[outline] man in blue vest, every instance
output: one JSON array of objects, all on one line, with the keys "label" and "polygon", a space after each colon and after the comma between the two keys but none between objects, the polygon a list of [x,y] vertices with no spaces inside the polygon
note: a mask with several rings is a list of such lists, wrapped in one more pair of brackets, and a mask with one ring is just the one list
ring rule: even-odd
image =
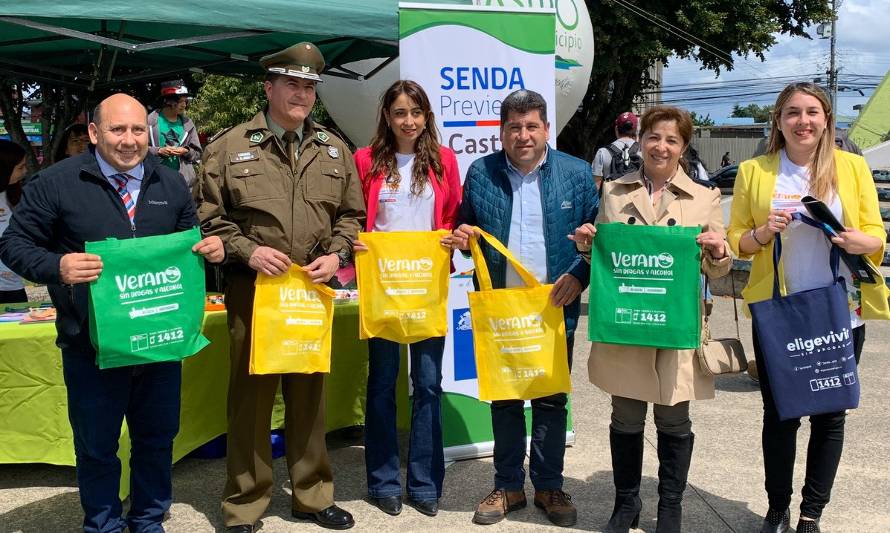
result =
[{"label": "man in blue vest", "polygon": [[[495,236],[543,283],[554,283],[551,297],[553,304],[564,308],[570,366],[574,334],[580,310],[580,295],[589,282],[589,266],[578,254],[574,242],[566,237],[582,224],[595,220],[598,204],[598,194],[586,162],[547,146],[550,133],[545,99],[533,90],[518,90],[502,101],[500,135],[503,150],[476,160],[468,170],[455,235],[458,247],[465,250],[475,225]],[[567,411],[567,394],[557,394],[532,400],[532,431],[529,472],[535,491],[534,504],[545,511],[552,523],[570,527],[577,522],[577,513],[569,495],[562,490]],[[526,437],[524,409],[522,400],[492,401],[491,408],[494,437],[495,488],[479,505],[473,519],[477,524],[492,524],[501,520],[510,512],[526,506],[524,461]],[[482,243],[483,254],[489,267],[494,288],[524,286],[518,275],[501,254]]]}]

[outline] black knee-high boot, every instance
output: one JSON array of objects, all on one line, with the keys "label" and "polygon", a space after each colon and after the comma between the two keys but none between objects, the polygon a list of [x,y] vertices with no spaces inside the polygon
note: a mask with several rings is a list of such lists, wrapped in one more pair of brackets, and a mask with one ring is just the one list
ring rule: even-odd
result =
[{"label": "black knee-high boot", "polygon": [[631,527],[637,528],[639,520],[639,516],[642,504],[639,494],[642,471],[643,449],[643,433],[622,433],[610,428],[610,444],[612,461],[613,477],[616,493],[613,511],[605,531],[607,533],[627,533]]},{"label": "black knee-high boot", "polygon": [[693,433],[677,436],[668,434],[658,431],[659,482],[658,489],[659,497],[656,533],[680,533],[682,522],[682,500],[686,485],[693,447],[694,437]]}]

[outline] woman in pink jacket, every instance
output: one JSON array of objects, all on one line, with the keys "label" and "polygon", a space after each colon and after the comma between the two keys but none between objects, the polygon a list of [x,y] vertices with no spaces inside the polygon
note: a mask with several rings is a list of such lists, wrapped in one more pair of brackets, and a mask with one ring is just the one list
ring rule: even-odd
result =
[{"label": "woman in pink jacket", "polygon": [[[367,231],[428,231],[453,228],[462,192],[455,153],[439,144],[434,116],[427,96],[421,86],[411,80],[401,80],[394,83],[383,95],[377,130],[370,146],[358,150],[354,155],[367,207]],[[410,504],[425,515],[436,516],[444,475],[444,464],[440,404],[444,337],[435,337],[412,343],[410,347],[413,404],[407,475],[407,491]],[[369,343],[369,370],[365,427],[365,452],[369,497],[383,511],[392,515],[400,514],[402,508],[396,418],[395,386],[400,364],[400,344],[381,338],[370,338]],[[442,239],[442,245],[451,249],[451,234]],[[366,248],[359,240],[354,243],[356,252]]]}]

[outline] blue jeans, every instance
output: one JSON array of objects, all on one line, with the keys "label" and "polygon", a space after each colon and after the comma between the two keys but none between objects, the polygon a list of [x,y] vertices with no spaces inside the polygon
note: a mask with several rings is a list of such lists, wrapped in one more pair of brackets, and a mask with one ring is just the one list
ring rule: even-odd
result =
[{"label": "blue jeans", "polygon": [[[67,351],[63,352],[63,370],[67,391],[69,419],[73,432],[79,493],[84,515],[83,530],[88,533],[121,532],[127,526],[131,533],[155,533],[164,531],[161,523],[172,502],[172,444],[179,428],[181,362],[159,363],[100,370],[95,363],[95,353]],[[131,505],[125,520],[122,516],[122,506],[119,496],[121,466],[117,455],[121,426],[126,416],[131,442],[130,468],[131,472]]]},{"label": "blue jeans", "polygon": [[[407,471],[407,494],[412,500],[434,500],[441,497],[444,474],[444,458],[440,406],[444,337],[436,337],[410,344],[410,375],[413,387],[413,399]],[[365,424],[365,452],[368,492],[372,498],[401,496],[398,441],[396,426],[396,408],[395,389],[400,363],[400,344],[383,339],[371,338],[369,342],[369,370]]]},{"label": "blue jeans", "polygon": [[[567,394],[562,393],[531,400],[532,415],[529,475],[535,490],[556,490],[562,488],[567,416]],[[492,424],[494,439],[495,488],[511,491],[523,490],[525,479],[524,462],[526,446],[526,431],[524,402],[520,400],[505,400],[491,402]],[[570,370],[572,363],[573,338],[572,334],[567,336],[568,359]]]}]

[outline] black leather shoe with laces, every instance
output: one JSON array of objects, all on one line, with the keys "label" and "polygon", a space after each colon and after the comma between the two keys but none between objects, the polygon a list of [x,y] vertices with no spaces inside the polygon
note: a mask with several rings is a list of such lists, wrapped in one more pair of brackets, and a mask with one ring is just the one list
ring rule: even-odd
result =
[{"label": "black leather shoe with laces", "polygon": [[314,522],[318,525],[330,529],[335,529],[339,530],[348,529],[355,525],[354,519],[350,513],[334,505],[317,512],[302,512],[293,510],[292,514],[295,518],[305,520],[310,520]]}]

